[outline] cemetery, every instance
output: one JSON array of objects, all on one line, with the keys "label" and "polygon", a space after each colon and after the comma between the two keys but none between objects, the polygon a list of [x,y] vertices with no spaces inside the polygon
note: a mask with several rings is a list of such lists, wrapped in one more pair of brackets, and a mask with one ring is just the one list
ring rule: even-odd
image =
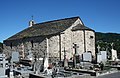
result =
[{"label": "cemetery", "polygon": [[[75,45],[73,45],[75,53],[73,59],[68,60],[66,57],[67,52],[64,47],[64,60],[60,62],[52,63],[49,62],[49,54],[48,56],[49,52],[48,50],[46,54],[45,59],[41,59],[39,60],[34,58],[34,60],[26,59],[21,60],[19,59],[20,55],[18,52],[12,52],[12,55],[10,60],[6,60],[5,55],[6,54],[0,54],[0,70],[4,72],[1,72],[0,74],[0,78],[2,77],[6,78],[8,77],[12,78],[16,77],[33,78],[33,77],[40,78],[52,78],[57,77],[76,78],[90,78],[99,76],[104,74],[108,74],[114,72],[119,72],[120,68],[120,61],[117,57],[117,51],[112,48],[111,51],[111,58],[109,61],[108,58],[107,51],[100,51],[100,47],[98,44],[97,50],[98,48],[98,53],[96,55],[96,60],[94,60],[90,51],[86,52],[85,52],[81,55],[78,54],[77,45],[76,43]],[[27,56],[32,58],[34,57],[31,57],[31,53]]]},{"label": "cemetery", "polygon": [[[113,45],[111,45],[112,49],[111,48],[111,52],[108,56],[109,51],[106,49],[107,50],[102,50],[100,45],[97,46],[97,52],[95,52],[95,31],[85,26],[80,18],[81,17],[71,17],[73,18],[68,18],[57,20],[46,22],[35,24],[33,19],[29,23],[30,26],[24,30],[20,32],[5,40],[4,41],[4,54],[0,54],[0,71],[2,71],[0,74],[0,78],[2,77],[7,78],[7,77],[12,78],[94,78],[102,75],[107,74],[114,72],[119,72],[120,68],[120,61],[117,57],[117,52],[113,47]],[[110,57],[109,59],[107,58]]]},{"label": "cemetery", "polygon": [[76,62],[76,67],[72,68],[66,68],[67,71],[72,71],[82,73],[86,73],[91,75],[92,76],[99,76],[105,74],[107,74],[115,72],[119,72],[120,66],[120,61],[117,57],[117,51],[112,48],[111,51],[111,58],[109,61],[108,56],[108,55],[107,51],[100,51],[100,47],[98,44],[97,50],[98,48],[98,53],[96,55],[96,63],[91,62],[93,61],[93,60],[92,56],[90,52],[86,52],[82,54],[82,60],[80,60],[79,66]]}]

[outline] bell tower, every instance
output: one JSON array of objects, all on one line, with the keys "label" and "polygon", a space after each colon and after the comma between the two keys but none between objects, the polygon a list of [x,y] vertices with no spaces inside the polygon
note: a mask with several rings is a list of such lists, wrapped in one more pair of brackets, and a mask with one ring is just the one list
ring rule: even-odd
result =
[{"label": "bell tower", "polygon": [[32,27],[35,23],[33,19],[33,17],[32,15],[32,20],[29,21],[29,27]]}]

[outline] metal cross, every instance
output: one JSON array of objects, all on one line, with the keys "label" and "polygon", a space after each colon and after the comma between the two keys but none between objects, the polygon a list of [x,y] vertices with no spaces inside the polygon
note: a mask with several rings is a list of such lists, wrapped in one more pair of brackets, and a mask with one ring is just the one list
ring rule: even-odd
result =
[{"label": "metal cross", "polygon": [[31,16],[32,18],[33,21],[33,17],[34,17],[33,15]]}]

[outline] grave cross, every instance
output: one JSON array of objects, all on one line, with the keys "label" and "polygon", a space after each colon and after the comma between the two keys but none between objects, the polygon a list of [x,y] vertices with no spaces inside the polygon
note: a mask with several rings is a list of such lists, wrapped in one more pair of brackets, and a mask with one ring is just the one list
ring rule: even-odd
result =
[{"label": "grave cross", "polygon": [[100,48],[102,48],[98,45],[97,48],[98,50],[98,54],[100,52]]},{"label": "grave cross", "polygon": [[77,52],[77,48],[78,48],[80,47],[76,45],[78,44],[74,44],[73,49],[74,47],[75,53],[73,57],[73,67],[76,68],[76,58]]},{"label": "grave cross", "polygon": [[76,45],[78,44],[74,44],[73,48],[75,49],[75,56],[77,53],[77,48],[78,48],[80,47]]},{"label": "grave cross", "polygon": [[111,46],[113,50],[113,44],[115,43],[111,43]]}]

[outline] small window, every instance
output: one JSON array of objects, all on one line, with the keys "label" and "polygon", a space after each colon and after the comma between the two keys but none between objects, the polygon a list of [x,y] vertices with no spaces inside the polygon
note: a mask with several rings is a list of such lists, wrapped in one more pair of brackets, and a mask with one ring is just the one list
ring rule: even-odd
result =
[{"label": "small window", "polygon": [[93,39],[93,36],[90,36],[90,39]]},{"label": "small window", "polygon": [[33,48],[33,39],[31,42]]}]

